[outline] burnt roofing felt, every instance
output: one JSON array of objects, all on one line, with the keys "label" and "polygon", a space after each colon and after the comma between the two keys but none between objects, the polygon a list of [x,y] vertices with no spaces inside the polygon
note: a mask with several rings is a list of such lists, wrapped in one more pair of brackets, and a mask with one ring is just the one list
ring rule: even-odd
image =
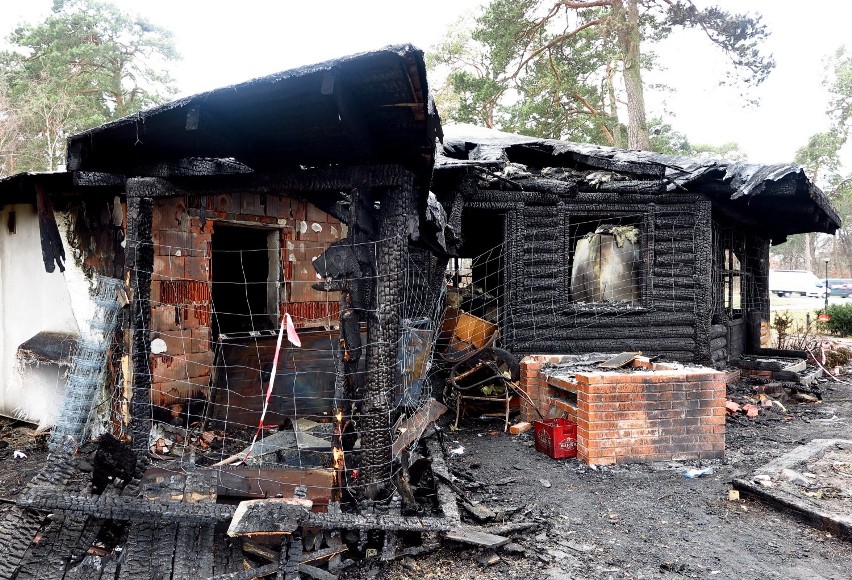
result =
[{"label": "burnt roofing felt", "polygon": [[[511,163],[519,163],[533,168],[562,167],[591,171],[609,171],[628,176],[632,186],[639,181],[663,181],[659,193],[672,192],[697,193],[709,196],[717,209],[757,227],[777,244],[789,235],[807,232],[820,232],[834,234],[841,224],[840,218],[823,192],[809,180],[800,166],[793,164],[763,165],[673,156],[647,151],[625,150],[601,146],[523,136],[466,125],[449,125],[444,127],[444,142],[437,152],[435,167],[437,173],[476,167],[498,171]],[[618,182],[613,182],[608,190],[618,192]]]},{"label": "burnt roofing felt", "polygon": [[254,171],[346,164],[351,165],[401,163],[427,177],[432,165],[437,125],[429,111],[428,92],[423,52],[409,45],[401,45],[306,66],[191,96],[111,122],[69,138],[67,164],[69,170],[101,171],[129,176],[156,175],[157,166],[191,158],[229,159]]}]

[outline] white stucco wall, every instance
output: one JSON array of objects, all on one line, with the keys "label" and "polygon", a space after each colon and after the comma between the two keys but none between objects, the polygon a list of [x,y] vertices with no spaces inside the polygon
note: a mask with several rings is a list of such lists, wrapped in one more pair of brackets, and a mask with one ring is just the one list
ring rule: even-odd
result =
[{"label": "white stucco wall", "polygon": [[[0,414],[29,420],[44,426],[51,425],[61,406],[64,381],[55,364],[35,368],[18,364],[16,356],[18,346],[39,332],[49,331],[79,334],[78,315],[89,318],[92,304],[88,299],[88,282],[70,258],[67,240],[63,240],[69,258],[64,275],[57,269],[52,273],[46,273],[43,264],[37,215],[34,207],[26,204],[0,207]],[[17,233],[10,233],[7,226],[10,211],[16,212]],[[74,300],[69,292],[69,281],[74,294]],[[60,222],[60,231],[65,229]]]}]

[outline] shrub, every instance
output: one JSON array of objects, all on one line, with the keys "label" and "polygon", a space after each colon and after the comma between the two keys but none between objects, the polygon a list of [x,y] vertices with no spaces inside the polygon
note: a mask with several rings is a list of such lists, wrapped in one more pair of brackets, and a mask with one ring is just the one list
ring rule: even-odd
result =
[{"label": "shrub", "polygon": [[837,347],[831,350],[830,350],[825,353],[826,359],[826,366],[830,368],[837,366],[846,366],[852,359],[852,350],[845,347]]},{"label": "shrub", "polygon": [[814,323],[808,314],[803,319],[788,311],[774,313],[772,328],[777,332],[777,348],[784,350],[807,350],[808,346],[816,339],[816,331]]},{"label": "shrub", "polygon": [[821,323],[823,327],[833,334],[839,336],[852,336],[852,304],[835,304],[829,305],[826,312],[831,318],[829,322]]}]

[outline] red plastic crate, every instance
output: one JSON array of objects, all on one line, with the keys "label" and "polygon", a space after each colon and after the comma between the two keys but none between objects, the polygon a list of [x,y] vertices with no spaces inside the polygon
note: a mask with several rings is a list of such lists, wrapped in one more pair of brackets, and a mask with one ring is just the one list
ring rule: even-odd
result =
[{"label": "red plastic crate", "polygon": [[577,423],[561,418],[534,421],[534,428],[535,446],[537,450],[546,454],[555,459],[573,457],[577,456]]}]

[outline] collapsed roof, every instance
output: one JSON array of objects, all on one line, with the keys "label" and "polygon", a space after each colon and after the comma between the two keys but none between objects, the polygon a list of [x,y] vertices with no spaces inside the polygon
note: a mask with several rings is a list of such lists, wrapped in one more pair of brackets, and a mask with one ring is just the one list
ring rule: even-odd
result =
[{"label": "collapsed roof", "polygon": [[[590,171],[609,171],[619,174],[617,179],[608,184],[605,190],[658,193],[682,192],[706,194],[713,199],[715,209],[724,216],[754,228],[776,244],[784,241],[788,235],[807,232],[835,233],[841,224],[840,218],[823,192],[809,180],[800,166],[793,164],[763,165],[681,157],[646,151],[625,150],[602,146],[522,136],[468,125],[449,125],[444,127],[444,141],[437,154],[435,167],[437,174],[475,167],[499,172],[513,162],[536,168],[562,167]],[[554,188],[566,192],[576,191],[577,174],[550,174],[546,178],[563,180]]]}]

